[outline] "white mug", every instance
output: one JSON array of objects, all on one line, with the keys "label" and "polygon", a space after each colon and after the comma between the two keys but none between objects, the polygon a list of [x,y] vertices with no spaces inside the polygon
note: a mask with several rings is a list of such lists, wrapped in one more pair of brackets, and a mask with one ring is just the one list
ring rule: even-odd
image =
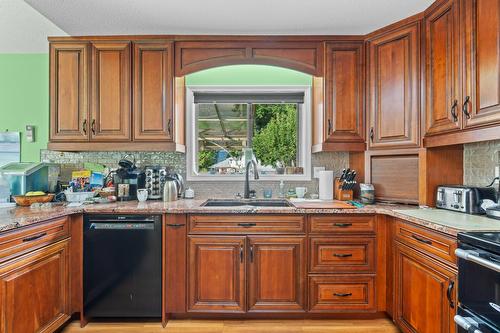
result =
[{"label": "white mug", "polygon": [[145,202],[147,200],[148,196],[148,190],[146,189],[137,189],[137,198],[139,202]]},{"label": "white mug", "polygon": [[307,192],[307,188],[305,187],[296,187],[295,189],[297,197],[300,198],[304,198],[304,197]]}]

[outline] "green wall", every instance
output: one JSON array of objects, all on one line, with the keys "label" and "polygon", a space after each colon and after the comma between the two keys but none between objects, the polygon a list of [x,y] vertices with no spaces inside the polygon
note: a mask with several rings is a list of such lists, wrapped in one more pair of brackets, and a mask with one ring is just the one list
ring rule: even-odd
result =
[{"label": "green wall", "polygon": [[271,66],[257,65],[234,65],[232,66],[226,66],[209,69],[194,73],[186,76],[186,85],[274,85],[312,85],[312,76],[296,71],[284,68]]},{"label": "green wall", "polygon": [[[0,131],[21,131],[21,161],[32,162],[40,161],[40,149],[46,149],[48,138],[49,104],[49,59],[48,54],[0,54]],[[26,142],[24,135],[26,125],[35,125],[35,142],[31,143]]]}]

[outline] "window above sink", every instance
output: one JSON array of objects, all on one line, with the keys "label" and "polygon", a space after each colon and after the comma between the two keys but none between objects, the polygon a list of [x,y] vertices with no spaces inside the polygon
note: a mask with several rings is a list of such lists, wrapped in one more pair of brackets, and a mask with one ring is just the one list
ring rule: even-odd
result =
[{"label": "window above sink", "polygon": [[186,95],[187,103],[187,180],[244,180],[246,162],[253,158],[257,161],[261,180],[311,180],[311,131],[310,86],[188,86]]}]

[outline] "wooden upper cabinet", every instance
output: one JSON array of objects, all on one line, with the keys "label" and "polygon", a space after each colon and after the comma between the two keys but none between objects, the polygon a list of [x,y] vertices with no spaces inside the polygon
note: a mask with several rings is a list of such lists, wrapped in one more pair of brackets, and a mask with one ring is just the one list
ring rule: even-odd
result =
[{"label": "wooden upper cabinet", "polygon": [[456,280],[456,273],[439,263],[400,243],[396,243],[395,250],[395,285],[395,313],[394,320],[404,333],[420,332],[424,333],[455,333],[454,317],[456,306],[455,288]]},{"label": "wooden upper cabinet", "polygon": [[173,111],[173,43],[138,42],[134,44],[134,72],[133,95],[134,104],[133,113],[134,134],[133,139],[138,140],[168,141],[173,139],[172,131]]},{"label": "wooden upper cabinet", "polygon": [[50,46],[50,141],[60,140],[69,141],[85,141],[89,139],[88,100],[88,43],[79,43],[52,43]]},{"label": "wooden upper cabinet", "polygon": [[363,127],[364,79],[363,71],[364,46],[362,42],[356,43],[326,43],[326,50],[325,115],[325,120],[324,129],[327,142],[353,142],[364,143]]},{"label": "wooden upper cabinet", "polygon": [[500,123],[500,4],[499,0],[462,0],[461,21],[462,36],[466,39],[463,42],[464,82],[463,98],[460,105],[465,128]]},{"label": "wooden upper cabinet", "polygon": [[461,112],[459,70],[459,57],[458,4],[457,0],[450,0],[439,4],[435,3],[424,16],[425,38],[425,55],[424,59],[426,88],[425,98],[426,136],[461,129]]},{"label": "wooden upper cabinet", "polygon": [[369,148],[411,148],[420,146],[420,20],[371,38],[368,42],[368,105],[369,109],[368,114],[369,118],[368,143]]},{"label": "wooden upper cabinet", "polygon": [[131,71],[130,42],[92,42],[92,81],[91,104],[91,139],[97,141],[127,141],[131,139]]},{"label": "wooden upper cabinet", "polygon": [[305,237],[276,237],[254,236],[249,238],[249,249],[248,294],[249,312],[271,311],[282,312],[300,312],[305,311]]},{"label": "wooden upper cabinet", "polygon": [[2,305],[0,309],[0,333],[53,332],[70,318],[69,300],[69,241],[65,240],[48,246],[7,262],[0,265],[0,301]]},{"label": "wooden upper cabinet", "polygon": [[188,241],[188,261],[188,312],[209,312],[213,311],[239,313],[245,312],[246,307],[245,278],[245,236],[226,237],[222,236],[209,236],[199,237],[189,236]]}]

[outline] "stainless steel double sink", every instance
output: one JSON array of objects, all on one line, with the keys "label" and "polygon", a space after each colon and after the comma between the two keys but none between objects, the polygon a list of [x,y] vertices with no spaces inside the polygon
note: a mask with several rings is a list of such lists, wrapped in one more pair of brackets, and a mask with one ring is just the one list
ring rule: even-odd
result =
[{"label": "stainless steel double sink", "polygon": [[209,199],[200,206],[207,207],[242,207],[246,206],[255,207],[294,207],[289,201],[281,199]]}]

